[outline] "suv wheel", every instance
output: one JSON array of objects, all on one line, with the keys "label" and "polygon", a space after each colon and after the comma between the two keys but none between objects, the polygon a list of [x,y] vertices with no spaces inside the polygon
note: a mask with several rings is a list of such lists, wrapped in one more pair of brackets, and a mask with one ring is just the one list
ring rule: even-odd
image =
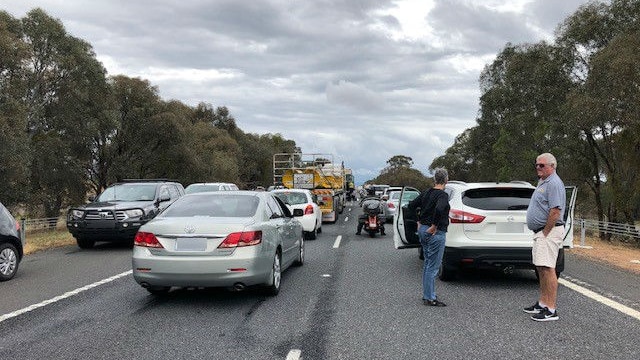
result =
[{"label": "suv wheel", "polygon": [[88,239],[84,238],[77,238],[76,241],[77,241],[77,245],[82,249],[92,249],[96,241]]},{"label": "suv wheel", "polygon": [[445,281],[449,281],[454,280],[457,276],[457,269],[447,266],[447,262],[446,255],[444,255],[438,272],[438,276],[440,280]]},{"label": "suv wheel", "polygon": [[9,280],[14,277],[17,272],[19,264],[19,260],[18,253],[16,248],[13,244],[7,243],[2,243],[0,246],[0,281],[5,281]]}]

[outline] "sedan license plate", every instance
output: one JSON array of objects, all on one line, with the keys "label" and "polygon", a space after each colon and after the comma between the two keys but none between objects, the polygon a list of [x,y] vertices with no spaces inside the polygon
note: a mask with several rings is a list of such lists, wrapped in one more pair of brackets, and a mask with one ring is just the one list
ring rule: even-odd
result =
[{"label": "sedan license plate", "polygon": [[205,238],[180,238],[176,240],[176,251],[206,251],[207,242]]}]

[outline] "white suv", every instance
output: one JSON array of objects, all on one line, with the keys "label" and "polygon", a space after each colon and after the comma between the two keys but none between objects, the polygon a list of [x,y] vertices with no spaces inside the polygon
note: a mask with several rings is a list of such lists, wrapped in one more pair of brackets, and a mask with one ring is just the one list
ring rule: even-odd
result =
[{"label": "white suv", "polygon": [[[450,203],[449,223],[443,260],[439,274],[440,280],[453,280],[460,269],[467,268],[497,268],[510,272],[517,268],[526,268],[533,269],[531,251],[533,243],[533,233],[526,226],[526,213],[530,199],[535,187],[527,182],[517,181],[499,183],[495,182],[467,183],[459,181],[449,181],[445,187]],[[417,231],[417,215],[406,207],[408,201],[403,201],[398,207],[398,215],[394,219],[394,244],[397,249],[420,247]],[[576,187],[567,187],[567,210],[564,217],[565,225],[564,247],[573,247],[573,214],[576,192]],[[564,270],[564,251],[561,250],[555,270],[558,275]],[[405,187],[403,191],[416,191],[416,189]]]}]

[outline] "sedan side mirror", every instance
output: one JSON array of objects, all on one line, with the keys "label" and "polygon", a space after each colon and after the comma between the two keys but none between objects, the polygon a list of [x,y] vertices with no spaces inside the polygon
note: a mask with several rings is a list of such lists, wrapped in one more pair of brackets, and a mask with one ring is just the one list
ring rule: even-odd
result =
[{"label": "sedan side mirror", "polygon": [[296,217],[300,217],[304,215],[304,213],[302,209],[294,209],[293,212],[293,216]]}]

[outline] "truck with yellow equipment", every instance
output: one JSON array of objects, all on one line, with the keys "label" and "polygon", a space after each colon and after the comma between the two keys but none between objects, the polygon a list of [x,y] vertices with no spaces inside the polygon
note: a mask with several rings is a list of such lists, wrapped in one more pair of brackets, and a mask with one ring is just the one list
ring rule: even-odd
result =
[{"label": "truck with yellow equipment", "polygon": [[322,213],[323,222],[335,223],[346,204],[345,173],[343,164],[334,164],[333,155],[327,154],[277,153],[273,157],[273,163],[274,185],[281,185],[287,188],[309,189],[315,196]]}]

